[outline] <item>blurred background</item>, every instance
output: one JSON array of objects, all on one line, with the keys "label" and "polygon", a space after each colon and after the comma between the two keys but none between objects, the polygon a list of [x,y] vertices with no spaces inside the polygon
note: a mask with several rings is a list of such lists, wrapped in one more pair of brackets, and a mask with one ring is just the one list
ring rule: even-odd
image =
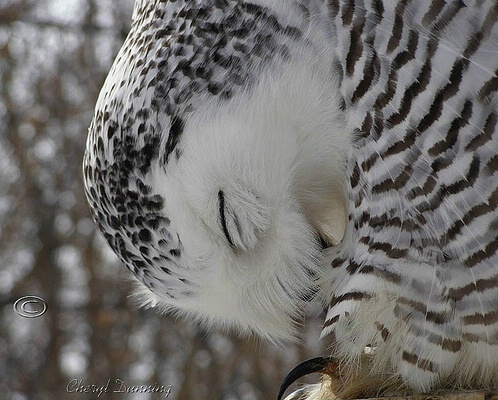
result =
[{"label": "blurred background", "polygon": [[[137,307],[129,297],[131,290],[128,271],[117,260],[95,230],[84,196],[81,175],[81,164],[87,133],[97,95],[114,58],[129,28],[134,0],[0,0],[0,398],[9,400],[42,399],[132,399],[231,400],[274,399],[279,385],[288,370],[304,359],[321,354],[326,349],[318,340],[320,320],[308,319],[304,327],[307,346],[277,347],[223,333],[207,334],[196,327]],[[45,300],[48,310],[39,318],[23,318],[14,312],[13,305],[18,298],[34,294]],[[169,393],[112,393],[124,389],[116,380],[134,389],[144,385],[170,387]],[[109,380],[108,393],[98,394],[97,389],[106,385]]]}]

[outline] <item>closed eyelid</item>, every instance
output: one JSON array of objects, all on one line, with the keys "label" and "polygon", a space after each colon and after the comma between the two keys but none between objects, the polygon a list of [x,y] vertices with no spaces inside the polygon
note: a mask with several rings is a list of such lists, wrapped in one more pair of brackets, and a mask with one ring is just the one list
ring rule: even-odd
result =
[{"label": "closed eyelid", "polygon": [[218,195],[219,213],[221,220],[221,225],[224,233],[230,245],[230,246],[234,247],[234,244],[232,239],[229,233],[226,222],[225,207],[225,199],[223,191],[219,190]]}]

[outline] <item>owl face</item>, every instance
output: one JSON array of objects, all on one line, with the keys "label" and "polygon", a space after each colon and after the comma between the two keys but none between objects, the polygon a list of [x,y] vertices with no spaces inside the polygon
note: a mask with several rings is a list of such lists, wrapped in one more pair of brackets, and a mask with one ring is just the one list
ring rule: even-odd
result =
[{"label": "owl face", "polygon": [[299,144],[290,122],[271,118],[256,118],[246,108],[245,113],[218,109],[212,113],[191,118],[186,124],[183,139],[180,145],[181,157],[164,169],[158,168],[150,175],[150,185],[164,200],[164,214],[169,216],[171,221],[170,230],[181,244],[182,252],[175,272],[188,282],[188,297],[174,292],[173,298],[167,295],[168,287],[151,288],[162,304],[168,304],[187,314],[208,324],[237,327],[243,331],[254,331],[272,339],[291,338],[296,322],[313,296],[323,262],[319,232],[306,215],[300,196],[302,189],[297,182],[299,161]]},{"label": "owl face", "polygon": [[[85,176],[88,195],[96,220],[111,246],[144,286],[140,291],[146,302],[216,327],[234,327],[241,331],[254,332],[272,340],[293,338],[297,322],[310,304],[325,266],[322,249],[339,243],[344,233],[346,217],[342,167],[348,147],[335,84],[323,60],[307,57],[263,73],[257,85],[225,101],[196,98],[198,105],[183,118],[179,139],[174,147],[174,156],[166,157],[160,152],[172,144],[171,133],[179,124],[161,113],[140,113],[141,120],[126,120],[128,113],[97,117],[91,130]],[[107,140],[109,121],[114,121],[121,138]],[[147,136],[153,131],[160,134],[167,127],[171,136]],[[141,206],[153,203],[152,212]],[[142,103],[133,108],[143,109],[147,104]]]}]

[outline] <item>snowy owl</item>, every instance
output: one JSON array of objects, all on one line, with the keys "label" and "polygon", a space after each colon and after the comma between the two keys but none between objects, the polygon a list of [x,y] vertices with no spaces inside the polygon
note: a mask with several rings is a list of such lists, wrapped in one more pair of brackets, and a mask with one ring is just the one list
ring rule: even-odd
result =
[{"label": "snowy owl", "polygon": [[328,308],[321,337],[331,345],[329,354],[298,366],[290,378],[318,370],[331,377],[325,385],[301,390],[299,398],[326,398],[328,391],[344,399],[394,388],[417,392],[446,388],[496,388],[498,384],[498,6],[497,0],[137,0],[130,32],[104,84],[89,132],[83,167],[86,193],[97,225],[116,254],[136,276],[144,303],[196,320],[210,328],[232,328],[276,341],[295,339],[301,319],[310,309]]}]

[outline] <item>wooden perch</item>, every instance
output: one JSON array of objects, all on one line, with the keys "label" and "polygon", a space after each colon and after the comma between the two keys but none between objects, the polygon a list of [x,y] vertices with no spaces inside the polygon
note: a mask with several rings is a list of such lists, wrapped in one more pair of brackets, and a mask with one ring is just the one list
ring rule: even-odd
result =
[{"label": "wooden perch", "polygon": [[416,395],[412,396],[400,397],[385,397],[362,399],[356,399],[359,400],[498,400],[498,395],[490,395],[483,392],[468,392],[464,393],[452,393],[436,395]]}]

